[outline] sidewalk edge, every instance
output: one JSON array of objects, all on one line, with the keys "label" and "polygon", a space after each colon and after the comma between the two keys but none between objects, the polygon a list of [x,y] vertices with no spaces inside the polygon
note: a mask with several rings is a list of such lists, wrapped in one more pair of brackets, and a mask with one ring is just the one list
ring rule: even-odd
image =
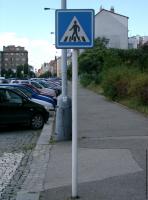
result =
[{"label": "sidewalk edge", "polygon": [[44,188],[44,181],[49,160],[50,152],[52,148],[52,144],[50,144],[50,140],[55,128],[55,113],[49,118],[49,122],[46,124],[45,124],[40,136],[38,140],[35,148],[32,155],[33,155],[33,157],[32,162],[30,167],[30,171],[24,183],[23,184],[22,188],[17,194],[16,200],[39,200],[40,193]]}]

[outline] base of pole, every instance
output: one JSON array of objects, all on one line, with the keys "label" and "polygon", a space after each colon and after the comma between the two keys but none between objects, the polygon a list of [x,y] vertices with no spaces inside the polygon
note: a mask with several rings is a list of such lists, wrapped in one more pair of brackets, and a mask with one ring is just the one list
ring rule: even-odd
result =
[{"label": "base of pole", "polygon": [[72,138],[72,107],[71,98],[70,98],[67,96],[63,97],[61,94],[58,98],[57,108],[56,115],[56,126],[55,130],[56,140],[58,141],[71,140]]},{"label": "base of pole", "polygon": [[69,199],[66,200],[76,200],[81,198],[78,196],[74,197],[70,197]]}]

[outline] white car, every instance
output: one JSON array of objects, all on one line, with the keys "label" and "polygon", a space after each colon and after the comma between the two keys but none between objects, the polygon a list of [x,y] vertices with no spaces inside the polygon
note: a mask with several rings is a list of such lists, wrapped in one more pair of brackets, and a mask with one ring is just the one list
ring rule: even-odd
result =
[{"label": "white car", "polygon": [[8,83],[13,84],[30,84],[30,81],[28,80],[12,80]]},{"label": "white car", "polygon": [[44,107],[48,112],[51,111],[55,110],[54,106],[52,104],[45,101],[33,98],[29,99],[33,102],[37,103],[44,106]]}]

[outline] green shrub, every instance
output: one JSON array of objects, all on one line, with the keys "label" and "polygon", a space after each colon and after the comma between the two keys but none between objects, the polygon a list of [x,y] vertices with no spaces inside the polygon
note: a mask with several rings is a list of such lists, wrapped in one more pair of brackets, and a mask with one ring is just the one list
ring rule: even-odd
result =
[{"label": "green shrub", "polygon": [[113,100],[120,99],[124,98],[128,96],[128,90],[130,86],[131,82],[134,78],[137,73],[137,71],[132,69],[128,69],[127,67],[123,66],[122,67],[118,67],[112,68],[107,71],[104,72],[103,77],[102,85],[104,92],[105,95]]},{"label": "green shrub", "polygon": [[132,81],[129,91],[129,95],[132,97],[136,97],[139,101],[141,103],[144,105],[148,105],[148,74],[144,73],[146,74],[139,73],[139,77],[138,75],[134,81],[133,79],[133,83]]},{"label": "green shrub", "polygon": [[80,83],[85,87],[89,85],[92,81],[92,77],[91,74],[89,74],[85,73],[85,74],[80,75],[79,79],[80,77]]},{"label": "green shrub", "polygon": [[68,80],[72,80],[72,64],[70,64],[67,69],[67,76]]}]

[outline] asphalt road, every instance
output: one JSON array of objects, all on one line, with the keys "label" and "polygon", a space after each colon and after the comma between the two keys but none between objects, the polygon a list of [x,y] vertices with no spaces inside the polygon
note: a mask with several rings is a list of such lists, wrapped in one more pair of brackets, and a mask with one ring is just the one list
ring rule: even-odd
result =
[{"label": "asphalt road", "polygon": [[37,131],[31,130],[24,128],[8,127],[10,128],[0,128],[0,199],[3,200],[15,200],[17,192],[21,189],[21,185],[22,185],[29,172],[29,168],[31,161],[32,154],[31,154],[36,144],[37,140],[40,135],[41,131],[39,130]]}]

